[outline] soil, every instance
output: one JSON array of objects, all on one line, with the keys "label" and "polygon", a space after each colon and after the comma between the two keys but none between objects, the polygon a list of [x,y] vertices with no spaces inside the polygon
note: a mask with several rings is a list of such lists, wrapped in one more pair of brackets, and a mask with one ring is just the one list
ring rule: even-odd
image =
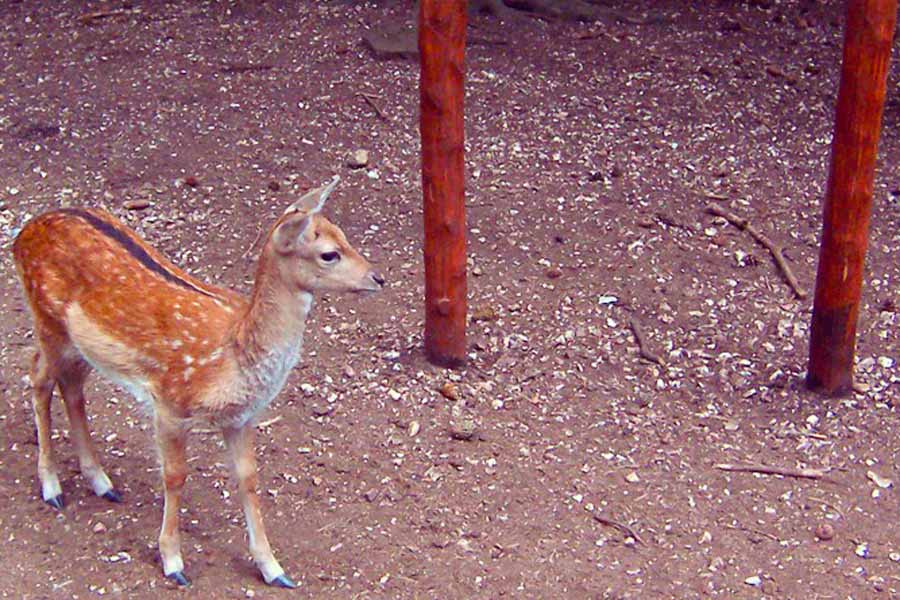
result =
[{"label": "soil", "polygon": [[[891,66],[858,337],[857,392],[846,398],[820,398],[803,387],[812,299],[797,300],[767,252],[745,232],[704,211],[712,202],[748,219],[780,246],[803,287],[813,288],[841,53],[843,1],[616,1],[633,13],[661,12],[672,18],[648,24],[472,16],[467,61],[467,142],[471,357],[466,369],[450,373],[423,360],[417,64],[408,60],[377,60],[359,41],[367,29],[406,21],[408,2],[33,2],[0,6],[0,232],[5,247],[28,217],[64,205],[106,206],[192,274],[247,292],[254,272],[254,240],[303,189],[343,176],[327,213],[390,280],[389,289],[371,298],[322,297],[313,311],[303,361],[263,420],[258,439],[264,512],[276,555],[301,588],[291,592],[266,588],[249,558],[243,522],[217,433],[195,432],[183,513],[184,555],[194,597],[415,598],[900,598],[900,421],[898,415],[900,240],[900,60]],[[40,501],[29,393],[30,324],[8,251],[0,259],[2,357],[0,419],[0,596],[12,598],[158,597],[175,587],[162,577],[155,542],[161,517],[160,485],[151,428],[123,391],[94,377],[89,391],[93,436],[125,503],[117,506],[94,496],[78,472],[60,405],[54,402],[55,437],[67,507],[59,513]],[[825,480],[723,471],[718,463],[748,463],[826,471]],[[643,359],[629,325],[635,319],[662,365]],[[369,151],[369,166],[351,170],[347,160],[358,148]]]}]

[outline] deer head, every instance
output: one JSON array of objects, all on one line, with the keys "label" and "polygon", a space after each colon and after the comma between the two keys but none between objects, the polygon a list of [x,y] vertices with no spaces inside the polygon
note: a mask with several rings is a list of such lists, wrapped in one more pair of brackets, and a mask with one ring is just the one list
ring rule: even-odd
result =
[{"label": "deer head", "polygon": [[268,259],[273,261],[282,280],[302,291],[372,292],[380,290],[384,286],[385,280],[373,270],[369,262],[350,245],[341,229],[332,223],[320,213],[325,202],[339,181],[339,177],[335,176],[331,183],[310,191],[289,207],[273,228],[264,254],[269,254]]}]

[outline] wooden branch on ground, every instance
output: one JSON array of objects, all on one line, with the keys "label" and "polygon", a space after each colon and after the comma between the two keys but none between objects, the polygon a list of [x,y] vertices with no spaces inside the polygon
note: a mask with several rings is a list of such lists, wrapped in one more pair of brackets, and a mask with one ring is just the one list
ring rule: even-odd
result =
[{"label": "wooden branch on ground", "polygon": [[791,288],[799,299],[804,299],[808,296],[806,290],[801,287],[796,277],[787,263],[780,248],[774,244],[771,240],[754,227],[749,221],[736,215],[717,205],[709,205],[706,209],[707,213],[720,217],[742,230],[746,231],[761,245],[769,251]]},{"label": "wooden branch on ground", "polygon": [[260,228],[257,234],[252,243],[245,251],[241,256],[241,259],[246,259],[255,248],[260,240],[264,232],[264,228]]},{"label": "wooden branch on ground", "polygon": [[771,475],[780,475],[786,477],[803,478],[820,480],[825,480],[833,483],[837,483],[827,475],[827,471],[821,469],[809,468],[798,469],[768,465],[756,463],[740,463],[736,464],[724,463],[714,465],[714,468],[725,471],[732,472],[747,472]]},{"label": "wooden branch on ground", "polygon": [[618,530],[622,533],[633,538],[637,542],[643,545],[647,545],[641,537],[631,527],[608,518],[596,512],[591,512],[592,516],[594,520],[603,525],[612,527]]},{"label": "wooden branch on ground", "polygon": [[107,18],[130,15],[141,11],[130,9],[119,9],[121,10],[99,11],[85,14],[79,17],[79,22],[84,25],[89,25],[96,21]]},{"label": "wooden branch on ground", "polygon": [[256,428],[263,429],[281,421],[284,417],[280,415],[261,422],[256,425]]},{"label": "wooden branch on ground", "polygon": [[629,320],[629,325],[633,333],[639,349],[639,355],[643,358],[664,367],[664,362],[661,357],[649,349],[644,333],[640,325],[635,318]]},{"label": "wooden branch on ground", "polygon": [[382,111],[380,107],[376,104],[374,100],[380,97],[376,96],[377,95],[362,92],[356,94],[357,97],[363,98],[366,103],[374,110],[378,117],[385,121],[385,122],[389,122],[390,120]]},{"label": "wooden branch on ground", "polygon": [[763,536],[777,542],[779,541],[778,537],[770,533],[760,530],[746,527],[738,525],[725,524],[725,528],[733,530],[742,531],[746,533],[750,533]]},{"label": "wooden branch on ground", "polygon": [[808,500],[820,504],[825,507],[829,508],[835,512],[839,515],[842,520],[846,518],[842,511],[835,505],[824,500],[819,498],[809,497]]}]

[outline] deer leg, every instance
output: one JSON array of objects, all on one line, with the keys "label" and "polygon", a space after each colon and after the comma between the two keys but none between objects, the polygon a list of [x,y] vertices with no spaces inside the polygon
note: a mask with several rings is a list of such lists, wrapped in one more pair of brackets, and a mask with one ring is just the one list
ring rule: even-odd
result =
[{"label": "deer leg", "polygon": [[164,491],[164,510],[163,521],[159,537],[159,548],[165,576],[171,579],[180,585],[186,585],[190,583],[183,573],[184,566],[181,552],[180,535],[178,521],[178,510],[185,481],[187,476],[186,449],[186,432],[176,425],[169,425],[157,416],[156,423],[156,434],[161,457]]},{"label": "deer leg", "polygon": [[227,428],[222,431],[230,454],[234,475],[238,483],[239,497],[243,507],[249,538],[250,552],[266,583],[277,587],[293,588],[297,585],[286,576],[283,569],[275,558],[266,535],[260,508],[260,503],[257,493],[258,479],[253,437],[254,429],[251,424],[240,428]]},{"label": "deer leg", "polygon": [[91,485],[95,494],[113,502],[121,502],[122,498],[120,493],[115,489],[100,463],[91,439],[85,409],[85,400],[83,392],[84,383],[89,372],[89,368],[84,362],[68,368],[57,380],[64,402],[70,425],[72,438],[79,460],[80,468],[83,475]]},{"label": "deer leg", "polygon": [[37,351],[32,362],[31,376],[33,387],[33,407],[38,443],[38,476],[41,483],[42,498],[47,503],[57,509],[62,509],[64,505],[62,492],[54,460],[50,435],[51,425],[51,412],[50,407],[55,380],[51,375],[48,363],[42,352]]}]

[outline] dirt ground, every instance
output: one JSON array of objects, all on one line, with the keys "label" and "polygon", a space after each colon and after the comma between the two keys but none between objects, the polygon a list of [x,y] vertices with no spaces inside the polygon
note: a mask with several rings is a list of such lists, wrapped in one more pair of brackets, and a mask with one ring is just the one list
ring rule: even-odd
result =
[{"label": "dirt ground", "polygon": [[[748,218],[780,245],[803,286],[813,288],[842,42],[843,1],[642,1],[613,3],[639,14],[652,10],[671,18],[649,24],[472,17],[467,62],[467,154],[470,249],[471,361],[463,372],[434,369],[423,360],[417,64],[408,60],[377,60],[358,42],[367,27],[399,23],[410,10],[406,2],[63,2],[26,0],[0,6],[0,235],[5,249],[27,217],[64,205],[106,206],[191,273],[247,292],[254,274],[254,239],[299,192],[339,174],[344,178],[327,212],[389,279],[387,291],[367,299],[322,297],[313,312],[302,362],[264,419],[281,418],[259,430],[259,451],[265,518],[278,558],[301,588],[287,592],[266,587],[249,559],[243,523],[218,434],[195,433],[182,518],[186,570],[197,598],[877,598],[900,597],[900,420],[898,414],[900,227],[900,68],[893,62],[881,145],[858,346],[857,393],[848,398],[818,398],[803,389],[812,299],[796,299],[767,253],[746,233],[704,212],[714,202]],[[27,370],[31,352],[30,324],[7,250],[0,260],[0,393],[0,595],[11,598],[159,597],[175,590],[162,576],[155,545],[162,505],[151,427],[122,391],[94,378],[89,391],[93,434],[125,503],[116,506],[94,496],[79,475],[59,402],[54,404],[56,446],[68,506],[61,513],[40,502]],[[827,480],[725,472],[715,465],[744,462],[827,471]],[[629,322],[636,320],[663,366],[641,358]],[[350,170],[346,157],[357,148],[370,152],[369,167]],[[465,425],[476,429],[469,441],[451,433]],[[439,392],[449,382],[460,400]]]}]

